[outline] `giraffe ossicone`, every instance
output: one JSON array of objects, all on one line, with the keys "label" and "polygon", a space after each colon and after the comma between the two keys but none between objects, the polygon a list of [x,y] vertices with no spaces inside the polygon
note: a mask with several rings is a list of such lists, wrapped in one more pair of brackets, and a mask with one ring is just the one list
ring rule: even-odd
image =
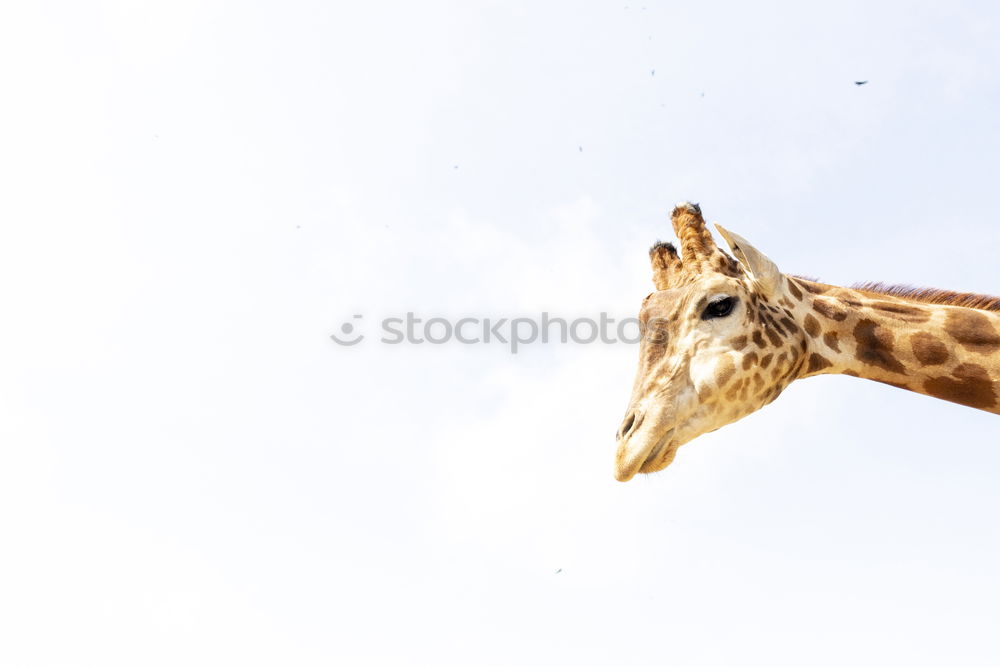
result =
[{"label": "giraffe ossicone", "polygon": [[783,274],[774,262],[739,235],[716,225],[736,259],[717,247],[697,204],[680,203],[670,215],[680,247],[660,241],[649,250],[655,290],[644,299],[638,318],[643,332],[638,369],[628,409],[617,436],[616,478],[625,482],[637,474],[660,471],[672,462],[679,447],[700,435],[740,419],[774,400],[794,379],[835,372],[873,380],[1000,415],[1000,297],[865,284],[854,288],[837,287]]}]

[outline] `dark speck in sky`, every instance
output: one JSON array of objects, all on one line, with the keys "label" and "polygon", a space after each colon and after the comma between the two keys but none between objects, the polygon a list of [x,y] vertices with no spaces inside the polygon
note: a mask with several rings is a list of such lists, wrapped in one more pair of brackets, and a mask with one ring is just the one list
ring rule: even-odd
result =
[{"label": "dark speck in sky", "polygon": [[868,83],[868,80],[865,80],[861,81],[856,81],[854,82],[856,86],[859,86],[864,85]]}]

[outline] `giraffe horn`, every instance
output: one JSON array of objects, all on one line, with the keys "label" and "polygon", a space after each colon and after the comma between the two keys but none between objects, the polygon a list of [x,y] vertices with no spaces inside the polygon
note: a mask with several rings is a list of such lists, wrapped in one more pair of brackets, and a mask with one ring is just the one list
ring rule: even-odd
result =
[{"label": "giraffe horn", "polygon": [[672,281],[672,277],[677,275],[681,269],[681,262],[674,245],[666,242],[658,241],[649,251],[653,274],[653,281],[657,290],[665,290],[670,288]]},{"label": "giraffe horn", "polygon": [[690,268],[700,265],[711,259],[713,255],[719,251],[710,232],[706,227],[699,204],[683,202],[676,205],[671,214],[671,218],[675,233],[680,241],[681,251],[681,258],[684,264]]}]

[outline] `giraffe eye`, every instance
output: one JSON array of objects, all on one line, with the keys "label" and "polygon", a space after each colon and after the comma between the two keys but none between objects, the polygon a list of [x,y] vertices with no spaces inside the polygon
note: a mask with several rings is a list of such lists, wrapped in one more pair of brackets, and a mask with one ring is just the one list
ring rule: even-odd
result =
[{"label": "giraffe eye", "polygon": [[702,315],[702,320],[725,317],[731,313],[736,302],[735,297],[721,297],[710,302],[705,309]]}]

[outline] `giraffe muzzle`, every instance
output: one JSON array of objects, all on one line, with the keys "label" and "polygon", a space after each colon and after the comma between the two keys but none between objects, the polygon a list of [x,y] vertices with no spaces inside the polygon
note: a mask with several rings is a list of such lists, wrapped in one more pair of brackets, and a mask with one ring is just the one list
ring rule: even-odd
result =
[{"label": "giraffe muzzle", "polygon": [[618,433],[618,449],[616,457],[616,478],[621,482],[627,481],[640,472],[644,473],[653,472],[666,467],[672,459],[676,447],[673,441],[674,428],[664,428],[654,420],[643,428],[645,412],[631,411],[626,417]]}]

